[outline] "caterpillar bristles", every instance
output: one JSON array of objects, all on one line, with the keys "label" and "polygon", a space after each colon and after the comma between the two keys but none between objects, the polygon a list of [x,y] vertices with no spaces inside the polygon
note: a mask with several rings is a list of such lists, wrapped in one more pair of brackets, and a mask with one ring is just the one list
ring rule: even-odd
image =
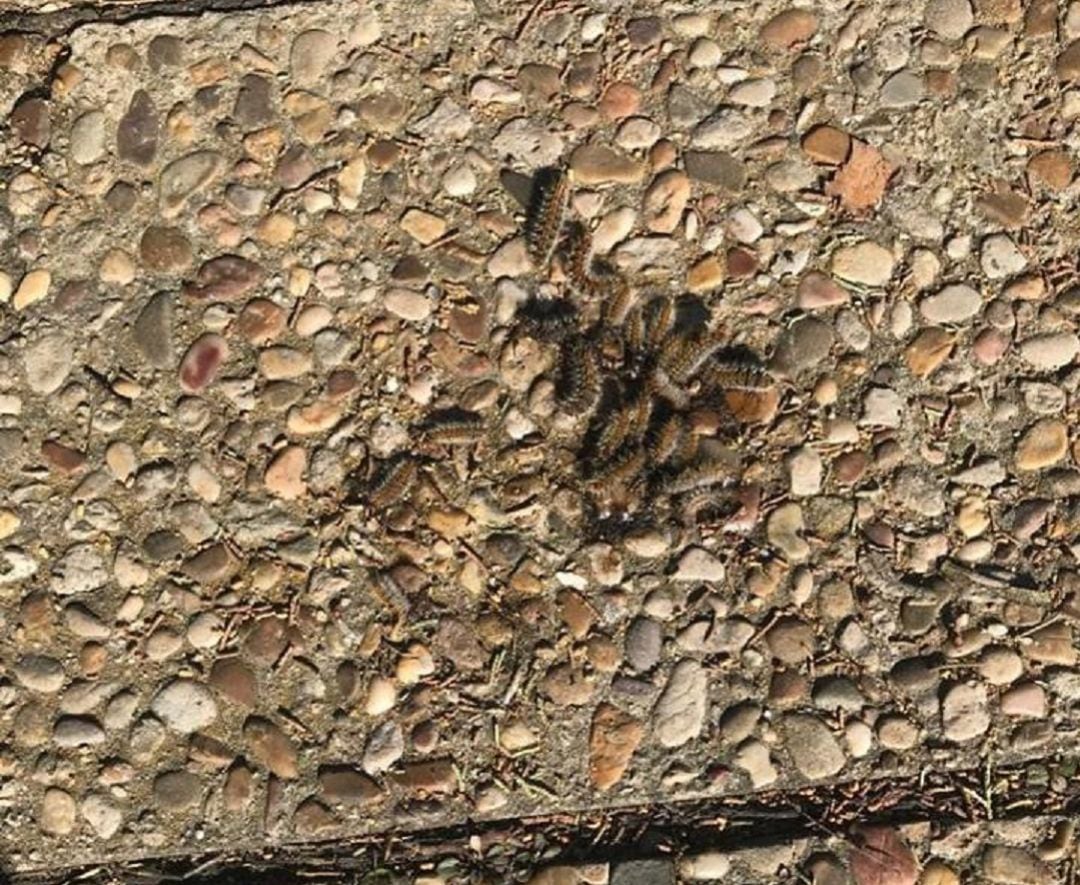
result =
[{"label": "caterpillar bristles", "polygon": [[383,510],[405,498],[415,485],[418,474],[417,461],[406,456],[400,456],[385,464],[371,486],[367,498],[369,506],[375,510]]},{"label": "caterpillar bristles", "polygon": [[613,458],[608,459],[593,472],[589,480],[589,486],[595,491],[602,491],[606,488],[617,485],[625,485],[638,476],[647,464],[647,458],[645,453],[639,445],[625,444]]},{"label": "caterpillar bristles", "polygon": [[421,429],[421,433],[425,441],[442,445],[467,445],[476,442],[483,436],[484,428],[482,416],[476,413],[458,409],[453,409],[436,413],[430,416]]},{"label": "caterpillar bristles", "polygon": [[528,254],[538,270],[546,270],[550,263],[558,238],[568,204],[570,192],[570,182],[568,174],[563,169],[550,167],[538,171],[534,179],[532,197],[526,214],[525,239]]},{"label": "caterpillar bristles", "polygon": [[665,490],[670,494],[679,494],[724,482],[731,479],[735,472],[732,465],[718,459],[712,459],[706,461],[695,463],[683,469],[673,476],[665,485]]},{"label": "caterpillar bristles", "polygon": [[732,390],[745,390],[750,391],[767,389],[773,386],[773,382],[766,369],[761,364],[742,355],[723,354],[708,363],[702,376],[710,387]]},{"label": "caterpillar bristles", "polygon": [[568,283],[582,298],[594,298],[598,293],[598,286],[592,272],[592,247],[591,234],[586,225],[576,222],[569,225],[569,233],[565,241],[564,266]]},{"label": "caterpillar bristles", "polygon": [[680,519],[684,526],[691,528],[704,521],[703,517],[711,513],[724,519],[731,516],[739,510],[739,503],[729,491],[715,488],[701,488],[690,492],[680,497],[678,504]]},{"label": "caterpillar bristles", "polygon": [[721,342],[711,334],[707,333],[696,338],[682,339],[670,339],[678,342],[667,355],[667,359],[661,362],[675,383],[684,384],[696,375],[701,368],[721,346]]},{"label": "caterpillar bristles", "polygon": [[601,391],[601,381],[596,356],[581,338],[572,338],[563,346],[557,395],[568,407],[582,415],[587,415],[599,402]]},{"label": "caterpillar bristles", "polygon": [[632,398],[626,403],[631,411],[631,423],[628,434],[635,439],[641,439],[645,434],[652,416],[656,401],[652,391],[645,385],[640,385]]},{"label": "caterpillar bristles", "polygon": [[668,401],[677,409],[684,409],[689,406],[690,398],[686,391],[673,382],[665,370],[658,366],[653,368],[649,375],[649,383],[652,390],[656,395]]},{"label": "caterpillar bristles", "polygon": [[576,329],[578,313],[574,305],[565,299],[530,296],[518,309],[517,314],[521,321],[526,335],[540,341],[559,342]]},{"label": "caterpillar bristles", "polygon": [[672,413],[658,423],[648,435],[647,445],[650,458],[654,464],[661,465],[669,461],[677,452],[684,430],[684,423],[682,417],[676,413]]},{"label": "caterpillar bristles", "polygon": [[662,296],[652,300],[646,307],[645,318],[645,345],[651,349],[658,348],[674,326],[675,312],[674,302],[670,298]]},{"label": "caterpillar bristles", "polygon": [[633,410],[623,406],[605,415],[600,429],[596,436],[593,448],[596,459],[608,459],[619,449],[626,440],[633,422]]},{"label": "caterpillar bristles", "polygon": [[601,316],[603,322],[610,326],[619,326],[623,324],[634,302],[633,290],[627,281],[615,273],[613,269],[609,272],[605,270],[603,278],[604,286],[608,293],[603,301]]},{"label": "caterpillar bristles", "polygon": [[627,348],[632,354],[639,354],[644,349],[646,328],[643,309],[639,307],[629,311],[624,324],[624,337]]}]

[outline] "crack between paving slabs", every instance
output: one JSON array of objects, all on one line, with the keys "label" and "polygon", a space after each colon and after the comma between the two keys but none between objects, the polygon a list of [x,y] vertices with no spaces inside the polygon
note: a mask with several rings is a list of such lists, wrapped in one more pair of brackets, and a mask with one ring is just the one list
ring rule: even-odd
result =
[{"label": "crack between paving slabs", "polygon": [[[196,877],[225,869],[309,871],[328,868],[364,872],[383,867],[407,870],[422,862],[457,855],[482,868],[472,844],[520,844],[518,860],[526,864],[591,863],[704,850],[726,850],[777,845],[805,838],[844,838],[851,825],[899,825],[929,821],[948,827],[986,821],[1075,814],[1080,808],[1080,784],[1069,778],[1063,792],[1024,784],[1032,766],[1051,763],[1047,757],[993,769],[984,763],[976,767],[844,781],[736,796],[580,808],[542,814],[375,833],[235,848],[104,858],[59,870],[20,872],[11,885],[47,885],[60,882],[94,882],[144,864],[157,868],[140,881],[201,881]],[[543,858],[528,853],[535,841],[524,837],[542,833],[546,840],[534,849],[543,853]]]}]

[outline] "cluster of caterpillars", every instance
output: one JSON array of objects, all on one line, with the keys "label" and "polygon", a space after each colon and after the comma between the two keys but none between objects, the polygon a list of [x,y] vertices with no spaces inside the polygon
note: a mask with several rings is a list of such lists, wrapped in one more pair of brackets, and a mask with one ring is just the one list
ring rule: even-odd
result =
[{"label": "cluster of caterpillars", "polygon": [[737,478],[732,459],[721,457],[702,438],[716,433],[716,422],[697,420],[704,414],[720,415],[724,429],[737,434],[741,421],[759,412],[762,399],[776,395],[771,379],[753,353],[729,347],[721,330],[684,320],[676,300],[665,294],[642,299],[619,270],[594,255],[589,229],[582,223],[565,221],[572,189],[570,174],[559,167],[538,172],[526,218],[525,237],[528,253],[538,272],[547,275],[557,259],[566,281],[563,297],[531,296],[518,313],[520,333],[559,347],[555,387],[561,410],[577,420],[577,476],[593,516],[600,524],[615,529],[674,512],[688,523],[732,509],[731,487]]}]

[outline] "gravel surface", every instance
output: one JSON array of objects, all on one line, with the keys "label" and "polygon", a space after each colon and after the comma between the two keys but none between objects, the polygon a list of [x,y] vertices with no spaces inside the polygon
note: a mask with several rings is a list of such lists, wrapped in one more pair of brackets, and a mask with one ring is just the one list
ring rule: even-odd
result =
[{"label": "gravel surface", "polygon": [[[0,858],[19,872],[209,851],[240,850],[638,806],[843,792],[844,784],[1029,766],[1009,780],[1067,794],[1080,713],[1077,373],[1080,302],[1074,169],[1080,99],[1080,5],[1016,0],[785,4],[325,0],[188,16],[122,14],[49,33],[49,17],[0,20],[0,234]],[[844,817],[845,833],[540,870],[534,884],[801,881],[886,885],[1068,882],[1074,851],[1071,821],[1051,815],[945,826],[931,816],[886,826],[871,808]],[[459,861],[411,876],[417,885],[466,881]],[[994,809],[994,787],[968,801],[972,818]]]}]

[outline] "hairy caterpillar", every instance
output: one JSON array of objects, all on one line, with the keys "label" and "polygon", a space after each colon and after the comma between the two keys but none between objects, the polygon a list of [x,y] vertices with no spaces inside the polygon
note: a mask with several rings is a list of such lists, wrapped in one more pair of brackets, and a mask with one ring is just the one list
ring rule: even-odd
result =
[{"label": "hairy caterpillar", "polygon": [[534,179],[532,197],[526,214],[525,239],[528,254],[538,269],[546,269],[549,265],[555,248],[568,204],[570,192],[570,180],[567,172],[559,168],[547,168],[539,171]]},{"label": "hairy caterpillar", "polygon": [[387,462],[371,486],[368,496],[368,503],[373,509],[382,510],[398,502],[409,494],[416,482],[418,474],[417,461],[407,457],[399,457],[391,461]]}]

